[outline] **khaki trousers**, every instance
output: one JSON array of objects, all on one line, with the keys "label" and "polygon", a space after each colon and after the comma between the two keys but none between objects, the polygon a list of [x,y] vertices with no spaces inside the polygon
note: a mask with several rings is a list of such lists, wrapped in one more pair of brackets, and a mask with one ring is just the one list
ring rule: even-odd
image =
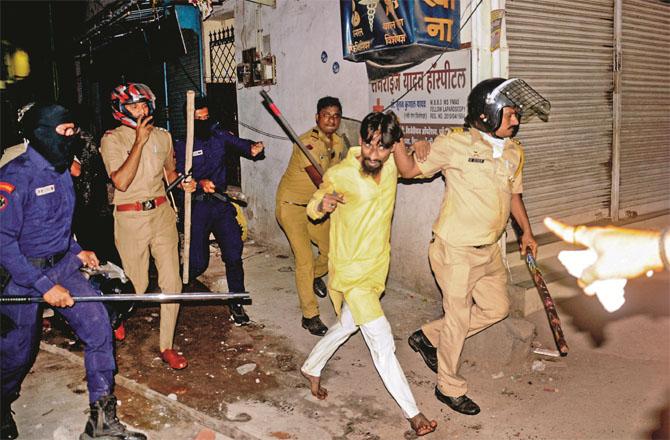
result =
[{"label": "khaki trousers", "polygon": [[[123,269],[133,284],[136,293],[141,294],[145,293],[148,285],[149,255],[153,256],[158,273],[158,282],[161,292],[168,293],[181,293],[182,284],[179,272],[178,247],[179,242],[174,211],[167,202],[150,211],[134,211],[114,212],[115,226],[115,242],[122,261]],[[160,351],[172,348],[175,329],[180,304],[161,304],[160,323]]]},{"label": "khaki trousers", "polygon": [[[310,318],[319,315],[318,303],[313,290],[313,281],[315,277],[320,277],[326,274],[328,270],[329,233],[329,220],[315,224],[308,219],[305,207],[300,206],[285,202],[277,201],[276,210],[276,216],[289,241],[295,260],[295,281],[303,317]],[[312,242],[318,246],[319,254],[315,258],[312,246]]]},{"label": "khaki trousers", "polygon": [[503,319],[508,315],[510,303],[506,287],[506,272],[503,264],[499,246],[495,244],[480,249],[466,246],[454,247],[448,245],[437,236],[429,248],[430,264],[443,294],[444,317],[423,325],[422,330],[433,346],[437,347],[438,367],[438,387],[443,394],[453,397],[458,397],[467,393],[467,384],[465,379],[458,375],[458,363],[465,339]]}]

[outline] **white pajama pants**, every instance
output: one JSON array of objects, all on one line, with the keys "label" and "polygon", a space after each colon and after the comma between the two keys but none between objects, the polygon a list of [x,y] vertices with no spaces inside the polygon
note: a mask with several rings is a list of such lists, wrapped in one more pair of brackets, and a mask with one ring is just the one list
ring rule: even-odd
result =
[{"label": "white pajama pants", "polygon": [[[370,351],[375,366],[385,386],[402,410],[406,418],[411,418],[420,414],[404,373],[395,355],[395,347],[391,327],[386,317],[383,316],[360,326],[365,341]],[[301,369],[305,373],[312,376],[319,377],[327,362],[335,352],[350,336],[360,328],[354,322],[352,315],[346,303],[344,303],[341,311],[340,320],[332,326],[319,342],[314,347]]]}]

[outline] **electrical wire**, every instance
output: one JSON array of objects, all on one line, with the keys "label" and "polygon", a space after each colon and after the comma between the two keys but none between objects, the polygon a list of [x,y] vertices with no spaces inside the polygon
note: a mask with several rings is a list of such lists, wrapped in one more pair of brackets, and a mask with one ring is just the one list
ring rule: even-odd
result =
[{"label": "electrical wire", "polygon": [[[394,100],[387,106],[382,110],[385,111],[393,107],[396,103],[402,99],[411,91],[416,87],[419,81],[415,81],[401,96]],[[470,13],[465,21],[461,25],[458,31],[459,35],[460,33],[481,4],[483,0],[479,0],[475,7]],[[439,56],[431,66],[429,69],[424,72],[421,78],[423,78],[436,67],[438,62],[446,52],[446,51],[439,55]]]}]

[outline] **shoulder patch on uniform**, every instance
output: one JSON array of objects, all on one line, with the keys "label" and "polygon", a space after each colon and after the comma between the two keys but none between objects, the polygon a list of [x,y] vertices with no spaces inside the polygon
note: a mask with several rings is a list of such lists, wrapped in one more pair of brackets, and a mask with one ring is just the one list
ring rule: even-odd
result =
[{"label": "shoulder patch on uniform", "polygon": [[0,212],[2,211],[8,206],[9,202],[7,198],[2,194],[0,194]]},{"label": "shoulder patch on uniform", "polygon": [[3,191],[10,194],[14,191],[15,187],[15,186],[8,182],[0,182],[0,191]]}]

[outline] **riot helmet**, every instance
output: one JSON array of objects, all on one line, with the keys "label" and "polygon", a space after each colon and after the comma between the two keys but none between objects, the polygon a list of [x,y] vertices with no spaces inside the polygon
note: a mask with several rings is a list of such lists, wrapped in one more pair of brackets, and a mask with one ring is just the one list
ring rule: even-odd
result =
[{"label": "riot helmet", "polygon": [[[520,123],[525,123],[534,116],[538,116],[543,121],[547,123],[551,106],[549,101],[543,97],[522,80],[517,78],[508,79],[502,78],[491,78],[481,82],[474,87],[468,97],[468,113],[465,119],[466,125],[473,127],[494,135],[501,125],[502,120],[503,108],[510,107],[515,108]],[[517,125],[513,135],[519,130]],[[483,119],[480,115],[484,115]]]},{"label": "riot helmet", "polygon": [[113,117],[125,125],[134,128],[138,125],[135,117],[124,107],[127,105],[142,102],[147,104],[149,111],[149,115],[153,114],[155,110],[155,103],[156,97],[147,85],[140,83],[126,83],[118,86],[111,92],[111,105],[113,112]]}]

